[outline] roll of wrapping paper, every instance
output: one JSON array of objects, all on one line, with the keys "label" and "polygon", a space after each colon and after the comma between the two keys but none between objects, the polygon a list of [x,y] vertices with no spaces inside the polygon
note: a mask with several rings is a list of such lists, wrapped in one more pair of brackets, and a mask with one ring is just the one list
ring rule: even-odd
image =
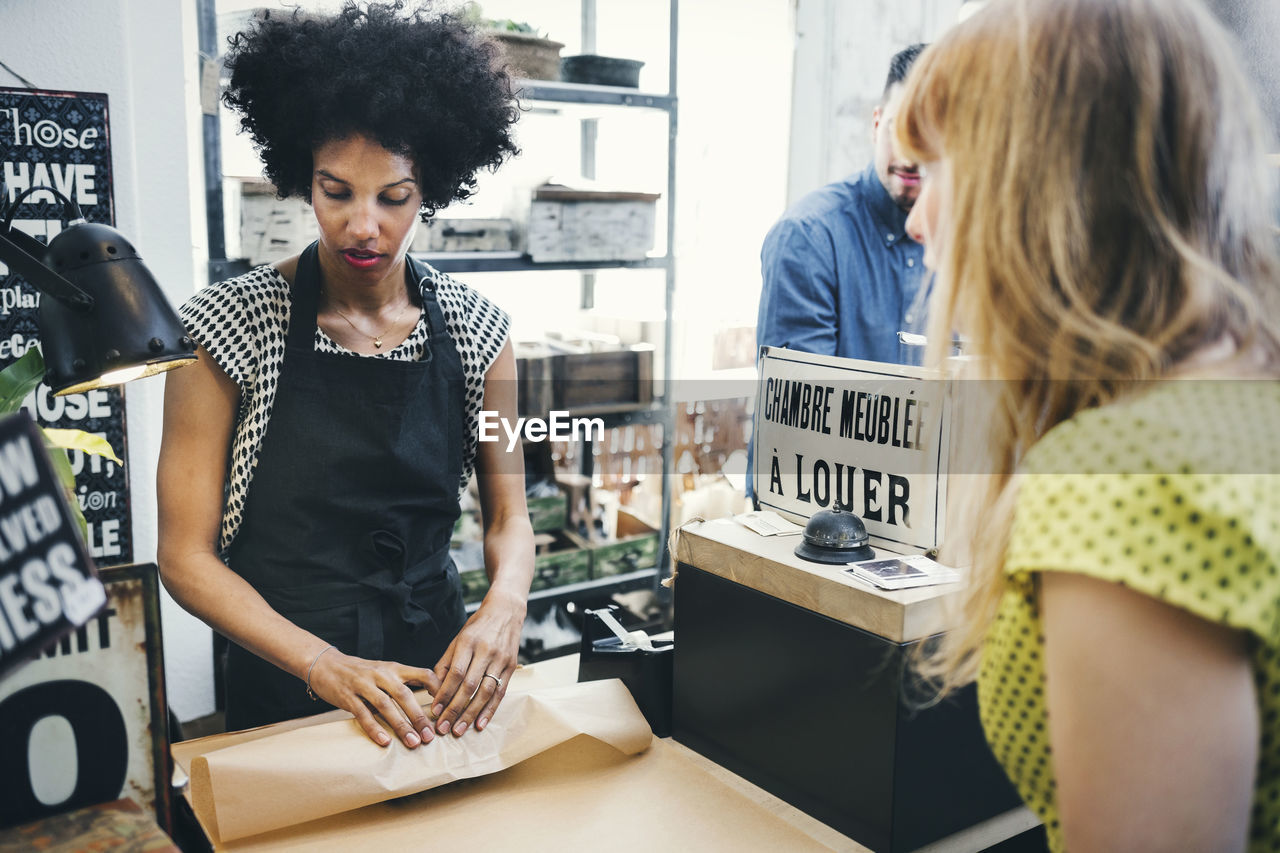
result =
[{"label": "roll of wrapping paper", "polygon": [[412,751],[398,741],[384,748],[371,742],[352,719],[322,721],[203,754],[192,759],[190,771],[191,799],[202,823],[221,843],[302,823],[422,791],[455,781],[498,772],[583,734],[631,755],[645,750],[652,741],[651,731],[626,688],[617,679],[510,693],[483,733],[472,730],[461,737],[439,736]]}]

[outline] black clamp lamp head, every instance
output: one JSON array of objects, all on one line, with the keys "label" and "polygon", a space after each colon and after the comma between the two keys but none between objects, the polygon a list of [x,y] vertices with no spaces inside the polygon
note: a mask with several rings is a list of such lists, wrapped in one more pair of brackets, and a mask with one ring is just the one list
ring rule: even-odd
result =
[{"label": "black clamp lamp head", "polygon": [[[130,242],[118,230],[106,225],[86,222],[76,204],[56,189],[42,186],[29,188],[15,198],[0,226],[0,260],[49,298],[40,299],[41,348],[46,366],[44,381],[55,394],[69,394],[117,384],[195,362],[194,345],[153,277]],[[64,229],[45,245],[12,226],[15,211],[25,198],[36,192],[47,192],[62,200]]]}]

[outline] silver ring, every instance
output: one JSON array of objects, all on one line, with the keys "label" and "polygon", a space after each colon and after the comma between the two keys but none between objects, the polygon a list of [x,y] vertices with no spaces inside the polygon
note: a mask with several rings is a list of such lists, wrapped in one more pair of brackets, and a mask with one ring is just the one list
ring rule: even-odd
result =
[{"label": "silver ring", "polygon": [[495,680],[498,689],[501,689],[503,685],[503,679],[497,676],[490,674],[486,673],[482,678],[491,678]]}]

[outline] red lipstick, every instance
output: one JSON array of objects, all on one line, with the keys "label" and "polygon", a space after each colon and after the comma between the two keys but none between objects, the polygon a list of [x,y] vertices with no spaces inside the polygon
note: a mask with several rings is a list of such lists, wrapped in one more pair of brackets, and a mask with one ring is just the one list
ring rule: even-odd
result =
[{"label": "red lipstick", "polygon": [[376,265],[381,258],[380,254],[366,250],[356,249],[346,249],[339,254],[352,266],[358,269],[367,269]]}]

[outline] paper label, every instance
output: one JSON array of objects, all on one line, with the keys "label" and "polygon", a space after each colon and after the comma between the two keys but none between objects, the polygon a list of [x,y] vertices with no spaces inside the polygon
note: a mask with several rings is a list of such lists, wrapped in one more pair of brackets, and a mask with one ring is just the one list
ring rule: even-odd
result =
[{"label": "paper label", "polygon": [[803,533],[803,527],[785,519],[775,512],[766,510],[744,513],[734,517],[734,519],[761,536],[796,535]]}]

